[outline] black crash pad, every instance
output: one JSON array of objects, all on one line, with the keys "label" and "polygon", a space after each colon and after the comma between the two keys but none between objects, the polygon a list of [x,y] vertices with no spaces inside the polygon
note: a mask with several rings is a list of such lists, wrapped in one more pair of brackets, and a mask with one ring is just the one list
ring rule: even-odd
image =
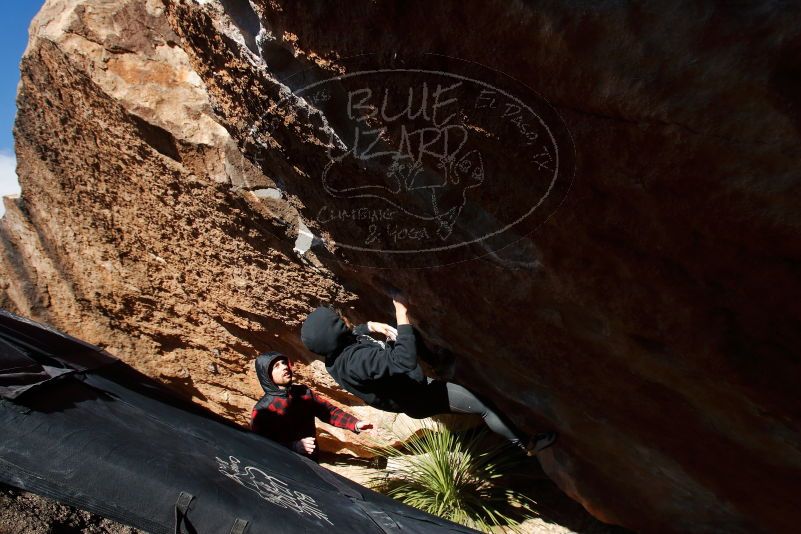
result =
[{"label": "black crash pad", "polygon": [[180,531],[191,533],[294,533],[327,531],[333,533],[446,533],[474,531],[404,505],[335,474],[269,440],[242,429],[197,406],[176,397],[165,388],[93,346],[0,310],[0,482],[72,505],[155,534]]}]

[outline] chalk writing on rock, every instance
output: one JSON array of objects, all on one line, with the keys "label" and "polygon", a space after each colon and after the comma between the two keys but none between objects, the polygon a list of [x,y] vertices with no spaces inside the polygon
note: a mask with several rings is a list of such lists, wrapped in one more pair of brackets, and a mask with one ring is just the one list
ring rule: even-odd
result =
[{"label": "chalk writing on rock", "polygon": [[275,117],[268,132],[252,129],[254,141],[266,147],[287,128],[305,128],[303,136],[321,149],[303,152],[302,168],[317,169],[309,178],[319,181],[321,192],[308,203],[317,224],[340,250],[345,250],[364,258],[371,256],[432,256],[448,262],[446,252],[471,248],[473,257],[506,246],[530,232],[557,208],[569,188],[573,172],[573,141],[558,113],[534,91],[503,74],[472,63],[451,60],[448,70],[424,68],[378,68],[345,72],[292,91],[283,104],[288,110],[303,109],[310,119],[300,126],[272,108]]}]

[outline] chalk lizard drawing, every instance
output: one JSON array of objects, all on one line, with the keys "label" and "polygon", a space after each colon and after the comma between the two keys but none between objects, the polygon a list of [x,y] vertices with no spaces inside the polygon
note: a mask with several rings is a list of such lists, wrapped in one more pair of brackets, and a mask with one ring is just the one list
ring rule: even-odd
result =
[{"label": "chalk lizard drawing", "polygon": [[306,515],[323,520],[332,526],[334,525],[320,508],[313,498],[301,492],[292,490],[287,483],[273,476],[266,474],[262,470],[252,466],[241,467],[241,461],[235,457],[230,456],[228,461],[216,457],[220,473],[246,488],[258,494],[261,498],[270,503],[283,508],[291,510],[300,515]]}]

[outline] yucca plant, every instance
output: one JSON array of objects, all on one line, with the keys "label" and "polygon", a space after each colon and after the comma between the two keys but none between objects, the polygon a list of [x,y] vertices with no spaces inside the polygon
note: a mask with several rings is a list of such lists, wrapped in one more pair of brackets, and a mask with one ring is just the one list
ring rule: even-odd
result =
[{"label": "yucca plant", "polygon": [[374,448],[374,452],[387,458],[387,469],[373,479],[373,487],[404,503],[435,515],[484,532],[491,532],[492,527],[503,526],[515,532],[520,521],[534,516],[532,500],[516,491],[498,484],[503,476],[521,465],[522,455],[507,444],[491,444],[484,431],[467,434],[455,434],[444,427],[438,426],[414,435],[400,448],[391,446]]}]

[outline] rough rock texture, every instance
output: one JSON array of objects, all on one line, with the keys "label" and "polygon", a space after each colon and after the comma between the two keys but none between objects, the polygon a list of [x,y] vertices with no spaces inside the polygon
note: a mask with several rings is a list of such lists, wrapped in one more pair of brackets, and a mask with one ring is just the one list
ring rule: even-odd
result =
[{"label": "rough rock texture", "polygon": [[168,24],[160,2],[49,1],[31,25],[31,41],[24,58],[15,135],[19,172],[25,192],[19,201],[6,200],[7,213],[0,229],[3,280],[2,305],[20,314],[42,320],[107,349],[144,372],[161,379],[214,410],[243,421],[260,391],[251,369],[253,356],[268,349],[297,353],[297,323],[309,306],[321,301],[351,299],[324,269],[304,266],[292,249],[295,216],[286,202],[259,201],[252,191],[274,185],[240,155],[233,140],[215,118],[205,89]]},{"label": "rough rock texture", "polygon": [[[557,428],[561,439],[540,461],[558,485],[600,519],[646,531],[707,532],[793,532],[801,474],[799,382],[801,354],[799,174],[801,121],[798,7],[766,2],[724,7],[706,1],[643,6],[618,3],[510,2],[459,3],[356,1],[345,3],[270,1],[49,0],[35,23],[24,62],[16,134],[22,198],[9,202],[0,228],[2,305],[97,343],[221,413],[240,418],[259,393],[249,368],[256,352],[270,347],[302,355],[296,329],[304,314],[322,300],[350,307],[352,319],[387,319],[388,283],[408,293],[416,322],[430,343],[442,348],[441,369],[493,399],[525,429]],[[424,50],[475,61],[505,72],[540,93],[560,113],[575,142],[576,178],[557,213],[513,246],[472,261],[425,269],[395,269],[390,256],[380,269],[359,267],[343,249],[318,247],[301,257],[292,250],[298,212],[325,242],[348,240],[341,225],[314,220],[329,199],[316,177],[326,149],[317,134],[325,129],[324,115],[296,101],[278,108],[288,74],[310,68],[319,77],[349,71],[343,58],[366,52],[409,55]],[[504,187],[522,193],[530,184],[512,175]]]},{"label": "rough rock texture", "polygon": [[[319,367],[306,369],[297,333],[300,319],[318,303],[335,301],[344,305],[355,300],[327,269],[292,251],[297,235],[297,210],[275,190],[273,181],[244,158],[213,112],[208,94],[168,23],[161,2],[48,1],[31,25],[31,39],[23,61],[16,136],[18,167],[25,193],[21,199],[5,198],[7,212],[0,224],[0,307],[48,323],[99,346],[213,410],[245,425],[261,391],[253,372],[253,358],[262,351],[279,350],[299,357],[297,373],[339,404],[356,405],[354,411],[377,425],[376,436],[393,443],[411,427],[364,406],[341,390]],[[322,424],[321,446],[335,453],[369,455],[370,438]]]}]

